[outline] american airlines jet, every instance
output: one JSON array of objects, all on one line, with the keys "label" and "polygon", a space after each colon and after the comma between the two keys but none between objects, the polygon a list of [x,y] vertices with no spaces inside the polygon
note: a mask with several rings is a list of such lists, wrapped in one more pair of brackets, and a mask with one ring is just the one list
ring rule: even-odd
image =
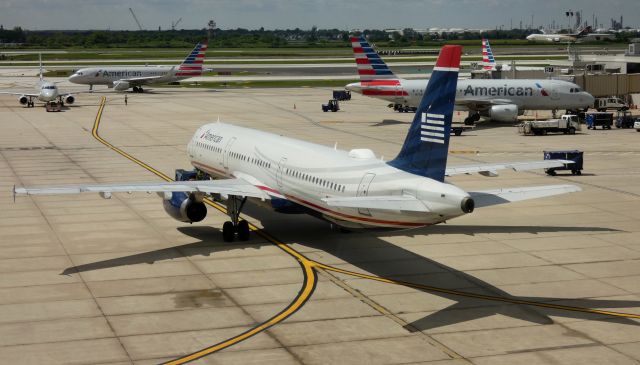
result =
[{"label": "american airlines jet", "polygon": [[88,184],[31,188],[14,188],[14,194],[69,194],[85,192],[96,192],[108,199],[112,193],[137,191],[156,192],[163,198],[165,211],[182,222],[199,222],[205,218],[207,211],[202,199],[214,194],[225,201],[230,220],[224,223],[222,233],[225,241],[249,239],[249,225],[238,217],[247,201],[284,213],[305,213],[349,229],[370,228],[408,229],[437,224],[472,212],[476,208],[579,191],[578,187],[571,185],[557,185],[487,190],[468,192],[445,181],[446,176],[478,172],[487,176],[495,176],[498,169],[523,170],[561,166],[569,161],[559,160],[471,165],[446,168],[456,85],[461,53],[461,46],[444,46],[441,52],[428,85],[404,143],[397,157],[387,162],[377,158],[370,149],[341,150],[278,135],[218,122],[204,125],[197,130],[187,145],[187,152],[192,165],[217,180],[108,184]]},{"label": "american airlines jet", "polygon": [[[523,114],[525,110],[557,110],[562,109],[575,110],[587,108],[593,104],[595,98],[575,84],[569,82],[556,80],[498,79],[463,79],[458,81],[455,105],[457,110],[470,112],[465,120],[465,124],[472,124],[483,116],[495,121],[516,122],[518,116]],[[424,79],[410,80],[398,78],[388,67],[378,54],[363,37],[351,37],[352,45],[361,82],[347,84],[346,89],[394,103],[394,109],[407,112],[416,108],[422,99],[428,80]]]},{"label": "american airlines jet", "polygon": [[203,71],[203,65],[207,48],[207,40],[197,44],[191,52],[180,65],[171,67],[165,66],[121,67],[108,67],[84,68],[77,71],[68,78],[71,83],[89,85],[91,90],[94,85],[105,85],[117,91],[125,91],[132,87],[133,92],[143,92],[143,85],[175,82],[192,77],[201,76]]}]

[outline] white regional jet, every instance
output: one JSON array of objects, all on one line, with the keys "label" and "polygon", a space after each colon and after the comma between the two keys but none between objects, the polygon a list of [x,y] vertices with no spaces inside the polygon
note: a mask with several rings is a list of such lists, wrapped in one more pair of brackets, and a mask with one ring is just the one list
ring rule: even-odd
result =
[{"label": "white regional jet", "polygon": [[58,88],[55,83],[44,80],[43,73],[42,57],[40,53],[39,60],[40,60],[39,79],[35,87],[37,93],[12,92],[0,91],[0,94],[18,95],[19,96],[18,100],[20,104],[29,107],[34,107],[34,99],[45,103],[45,105],[53,103],[58,103],[63,107],[65,102],[72,105],[75,101],[75,97],[70,93],[60,93]]},{"label": "white regional jet", "polygon": [[[471,124],[483,117],[502,122],[516,122],[518,116],[523,114],[525,110],[557,110],[562,109],[575,110],[584,109],[593,105],[594,98],[574,83],[558,80],[500,79],[463,79],[458,81],[455,105],[456,110],[468,111],[469,115],[465,120],[465,124]],[[351,37],[353,49],[361,81],[345,85],[348,90],[392,102],[395,110],[406,111],[415,110],[422,99],[428,79],[409,80],[398,78],[389,68],[367,41],[362,37]]]},{"label": "white regional jet", "polygon": [[198,222],[205,218],[207,211],[202,198],[214,194],[225,199],[230,220],[224,223],[222,231],[224,241],[245,240],[249,237],[248,223],[238,218],[246,199],[282,213],[306,213],[346,228],[378,228],[407,229],[437,224],[472,212],[476,208],[579,191],[578,187],[571,185],[555,185],[467,192],[445,181],[445,176],[478,172],[488,176],[496,176],[495,171],[502,169],[522,170],[560,166],[569,161],[555,160],[446,167],[456,85],[461,53],[461,46],[445,46],[442,50],[424,96],[398,156],[389,162],[378,159],[370,149],[341,150],[260,131],[218,122],[204,125],[197,130],[186,148],[193,167],[220,179],[214,180],[111,184],[86,184],[66,186],[31,188],[14,188],[14,194],[69,194],[85,192],[96,192],[108,199],[112,193],[137,191],[156,192],[164,199],[164,209],[173,217],[184,222]]},{"label": "white regional jet", "polygon": [[165,66],[119,67],[108,67],[84,68],[77,71],[68,78],[71,83],[89,85],[91,90],[94,85],[105,85],[117,91],[125,91],[132,87],[133,92],[143,92],[143,85],[175,82],[192,77],[201,76],[203,71],[203,65],[207,48],[207,41],[201,41],[195,47],[180,65],[171,67]]}]

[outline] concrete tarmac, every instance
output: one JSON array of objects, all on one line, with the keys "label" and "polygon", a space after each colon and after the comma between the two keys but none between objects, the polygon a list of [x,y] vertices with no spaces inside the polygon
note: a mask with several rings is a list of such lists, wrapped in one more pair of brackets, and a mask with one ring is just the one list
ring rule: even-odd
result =
[{"label": "concrete tarmac", "polygon": [[[0,95],[0,305],[0,358],[3,363],[38,364],[155,364],[173,360],[232,338],[291,308],[286,318],[240,342],[197,360],[197,364],[535,364],[637,364],[640,360],[640,320],[594,313],[589,308],[640,315],[640,146],[636,130],[584,130],[577,135],[519,136],[515,127],[504,124],[486,125],[451,139],[449,165],[479,162],[541,160],[544,150],[577,149],[585,151],[584,175],[503,172],[500,177],[457,176],[450,181],[468,190],[569,183],[581,186],[583,192],[481,209],[446,224],[417,230],[381,233],[339,233],[314,217],[277,214],[249,206],[244,217],[276,238],[281,246],[253,232],[250,242],[223,243],[220,229],[227,216],[212,208],[201,224],[182,224],[167,216],[156,194],[116,194],[108,201],[96,195],[18,197],[13,202],[12,185],[25,186],[90,182],[160,181],[156,175],[125,157],[133,157],[171,177],[175,168],[189,168],[185,145],[199,125],[217,119],[344,149],[370,147],[385,161],[397,154],[414,114],[394,113],[381,101],[356,95],[336,113],[322,113],[319,105],[330,97],[330,88],[211,90],[156,89],[144,94],[129,94],[127,106],[121,93],[81,94],[73,105],[58,113],[46,113],[43,107],[23,108],[13,96]],[[91,134],[102,96],[108,98],[100,119],[99,136],[124,154],[106,147]],[[412,283],[413,287],[375,280],[375,276]],[[549,306],[522,305],[518,301]]]}]

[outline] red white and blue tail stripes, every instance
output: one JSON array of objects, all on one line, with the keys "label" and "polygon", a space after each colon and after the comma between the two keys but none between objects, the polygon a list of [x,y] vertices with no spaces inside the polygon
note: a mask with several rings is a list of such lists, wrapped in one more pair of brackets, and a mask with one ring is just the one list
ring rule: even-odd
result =
[{"label": "red white and blue tail stripes", "polygon": [[351,37],[352,46],[357,65],[358,71],[361,81],[388,79],[395,79],[397,78],[363,36],[358,37]]},{"label": "red white and blue tail stripes", "polygon": [[180,65],[175,75],[176,76],[186,77],[201,76],[202,74],[205,55],[208,45],[206,41],[204,41],[197,44],[191,52]]},{"label": "red white and blue tail stripes", "polygon": [[483,38],[482,41],[482,45],[483,65],[483,69],[488,70],[492,70],[495,68],[496,64],[490,45],[488,39]]}]

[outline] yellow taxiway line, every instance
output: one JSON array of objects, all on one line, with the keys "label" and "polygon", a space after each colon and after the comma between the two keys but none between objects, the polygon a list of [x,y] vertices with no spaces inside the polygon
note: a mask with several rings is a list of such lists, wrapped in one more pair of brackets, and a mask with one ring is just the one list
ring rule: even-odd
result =
[{"label": "yellow taxiway line", "polygon": [[[317,270],[323,270],[386,283],[405,286],[425,291],[498,302],[502,302],[554,309],[635,319],[640,319],[640,315],[636,314],[617,312],[525,300],[516,298],[493,296],[460,291],[389,279],[372,275],[346,270],[323,264],[309,259],[302,254],[250,223],[250,229],[262,237],[278,247],[298,261],[303,271],[304,278],[302,287],[298,294],[288,306],[266,321],[238,335],[190,354],[164,363],[166,365],[175,365],[184,364],[201,358],[234,345],[251,337],[281,322],[292,315],[306,303],[313,293],[317,284]],[[94,138],[110,149],[158,176],[166,181],[173,181],[170,177],[149,165],[125,152],[102,138],[98,132],[102,115],[106,102],[106,97],[102,97],[92,130],[92,134]],[[222,206],[206,198],[205,203],[225,214],[227,210]]]}]

